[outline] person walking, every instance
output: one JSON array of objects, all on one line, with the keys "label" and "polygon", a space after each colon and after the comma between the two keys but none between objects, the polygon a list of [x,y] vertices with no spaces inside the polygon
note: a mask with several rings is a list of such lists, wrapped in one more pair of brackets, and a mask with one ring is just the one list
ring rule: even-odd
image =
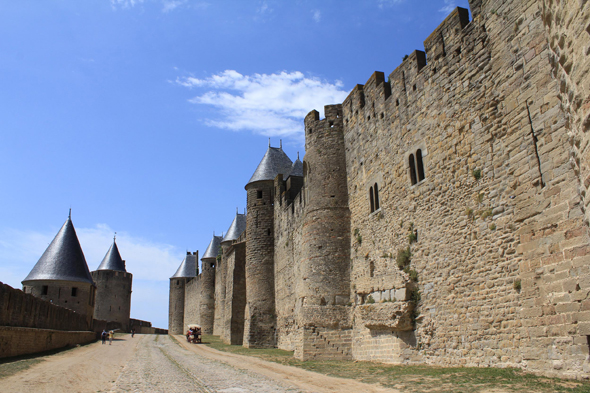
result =
[{"label": "person walking", "polygon": [[102,333],[101,334],[102,344],[104,345],[106,341],[107,336],[107,332],[103,329]]},{"label": "person walking", "polygon": [[111,330],[110,332],[109,330],[109,345],[113,344],[112,343],[113,338],[114,334],[115,333]]},{"label": "person walking", "polygon": [[135,333],[135,329],[133,328],[131,331],[131,337],[133,338]]}]

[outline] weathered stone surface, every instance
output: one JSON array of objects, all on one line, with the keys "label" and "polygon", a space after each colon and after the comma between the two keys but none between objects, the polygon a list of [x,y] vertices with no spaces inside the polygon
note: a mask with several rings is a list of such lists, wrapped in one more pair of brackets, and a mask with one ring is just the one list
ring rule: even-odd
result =
[{"label": "weathered stone surface", "polygon": [[400,301],[398,302],[384,303],[368,304],[357,306],[355,310],[355,319],[362,321],[361,323],[370,330],[382,330],[386,329],[394,331],[405,331],[414,329],[411,315],[415,305],[411,302],[404,302]]},{"label": "weathered stone surface", "polygon": [[[590,46],[590,7],[574,0],[557,2],[530,0],[470,0],[473,21],[467,21],[467,10],[455,9],[425,41],[425,52],[415,51],[387,76],[376,71],[364,85],[357,85],[341,105],[326,106],[324,120],[314,110],[305,118],[306,152],[303,162],[303,177],[280,174],[273,181],[248,186],[248,229],[245,272],[248,303],[244,312],[244,345],[274,346],[293,351],[298,358],[347,358],[398,363],[425,363],[449,366],[518,367],[551,375],[586,378],[590,369],[587,358],[590,315],[590,245],[588,188],[590,184],[590,73],[587,58]],[[407,331],[410,316],[416,317],[414,328]],[[409,301],[416,301],[416,310],[411,313]]]}]

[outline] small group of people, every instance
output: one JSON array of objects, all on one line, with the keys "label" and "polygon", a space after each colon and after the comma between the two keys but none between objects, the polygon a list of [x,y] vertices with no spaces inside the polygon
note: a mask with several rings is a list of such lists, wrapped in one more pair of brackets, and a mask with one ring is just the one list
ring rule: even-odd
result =
[{"label": "small group of people", "polygon": [[[102,344],[105,344],[108,337],[109,343],[109,345],[112,345],[112,341],[114,337],[114,332],[115,331],[111,330],[107,332],[106,329],[103,329],[101,336]],[[131,337],[133,338],[135,334],[135,328],[131,329]]]},{"label": "small group of people", "polygon": [[107,334],[106,330],[103,330],[101,334],[102,344],[104,345],[106,342],[107,337],[108,337],[109,343],[111,346],[114,335],[114,331],[112,330],[110,330]]},{"label": "small group of people", "polygon": [[202,341],[200,337],[201,335],[201,330],[200,326],[196,325],[189,325],[189,328],[186,334],[187,340],[189,342],[197,343]]}]

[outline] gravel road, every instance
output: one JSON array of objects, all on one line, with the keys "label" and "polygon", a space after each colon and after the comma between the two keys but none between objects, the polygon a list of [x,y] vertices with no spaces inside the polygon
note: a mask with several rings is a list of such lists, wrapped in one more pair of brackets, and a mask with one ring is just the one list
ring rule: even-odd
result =
[{"label": "gravel road", "polygon": [[[13,375],[0,379],[0,392],[41,392],[46,393],[93,392],[189,392],[193,393],[202,392],[237,393],[247,392],[266,393],[296,392],[339,393],[365,393],[398,392],[375,385],[364,384],[353,380],[330,377],[301,369],[269,362],[256,358],[217,351],[204,345],[188,344],[181,335],[175,338],[165,335],[136,335],[133,339],[128,335],[117,335],[111,346],[98,342],[49,356],[38,357],[42,361]],[[5,363],[0,365],[0,371],[12,365]]]}]

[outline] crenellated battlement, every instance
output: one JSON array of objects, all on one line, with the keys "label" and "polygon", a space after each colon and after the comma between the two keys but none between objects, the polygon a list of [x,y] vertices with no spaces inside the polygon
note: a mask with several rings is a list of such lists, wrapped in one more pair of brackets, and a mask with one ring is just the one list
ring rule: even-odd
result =
[{"label": "crenellated battlement", "polygon": [[[571,0],[559,3],[507,0],[470,0],[473,22],[467,10],[456,7],[424,41],[424,51],[412,51],[389,75],[375,71],[364,85],[356,85],[341,105],[327,105],[323,120],[315,109],[305,116],[306,153],[302,165],[287,158],[280,169],[247,185],[248,228],[222,256],[215,294],[226,308],[216,308],[215,319],[225,320],[221,334],[225,341],[250,346],[274,346],[294,352],[299,359],[346,358],[393,363],[424,363],[445,366],[516,367],[552,375],[588,378],[587,355],[590,317],[578,311],[590,302],[588,204],[590,143],[587,135],[590,113],[583,87],[588,85],[587,24]],[[171,281],[171,300],[184,283]],[[282,149],[269,147],[268,155],[283,156]],[[207,275],[197,279],[203,290]]]}]

